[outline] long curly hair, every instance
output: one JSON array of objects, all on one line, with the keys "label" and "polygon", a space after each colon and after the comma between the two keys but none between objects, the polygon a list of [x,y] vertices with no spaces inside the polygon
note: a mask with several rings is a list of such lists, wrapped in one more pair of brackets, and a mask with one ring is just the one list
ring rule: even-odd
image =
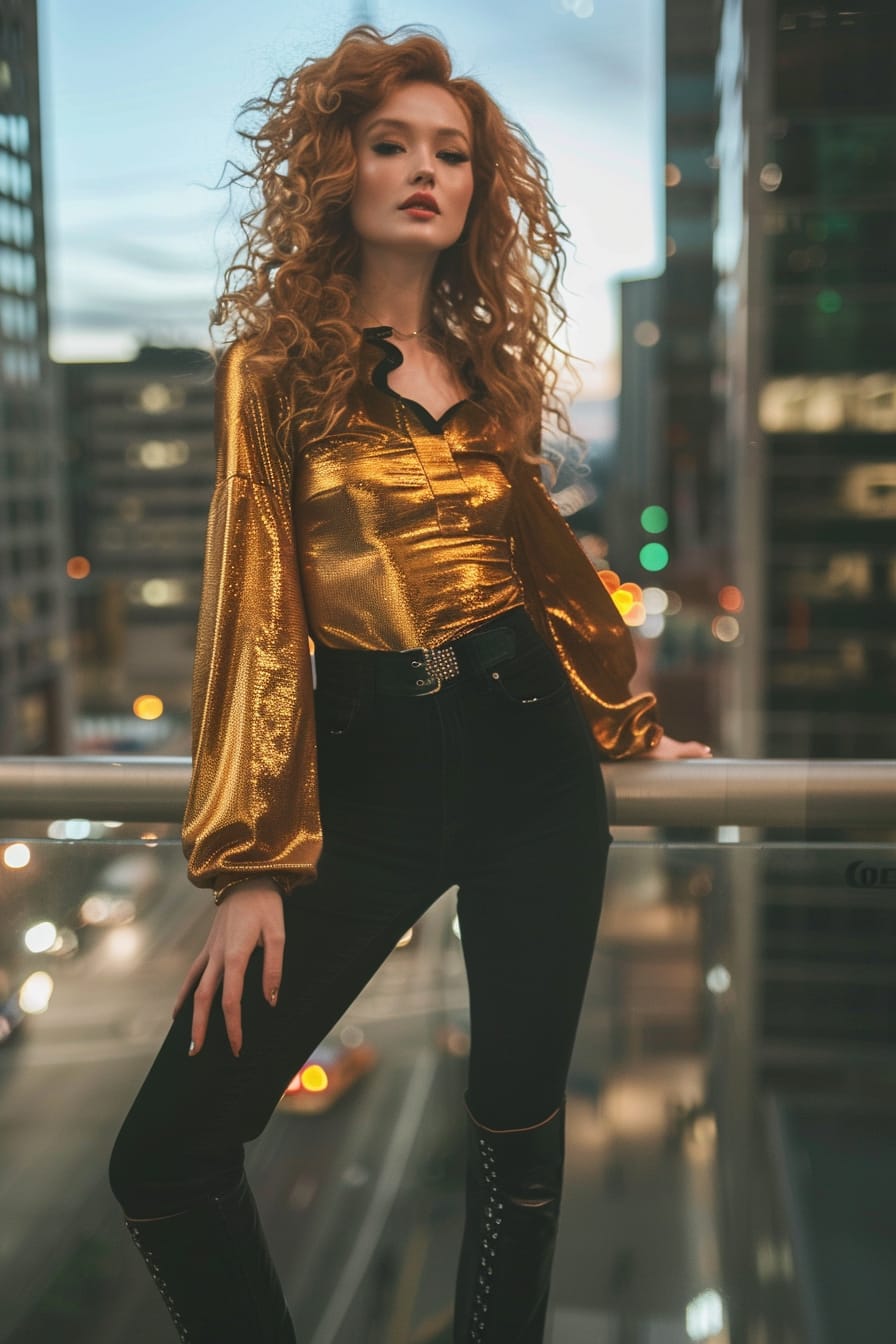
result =
[{"label": "long curly hair", "polygon": [[275,376],[289,395],[289,413],[277,428],[285,446],[293,421],[299,420],[305,441],[326,435],[336,427],[357,371],[361,335],[350,319],[360,271],[361,247],[349,217],[357,167],[352,135],[354,124],[404,83],[423,81],[445,88],[465,108],[474,129],[472,199],[461,238],[438,256],[432,280],[432,326],[454,368],[470,362],[485,391],[478,399],[498,423],[513,427],[513,444],[527,457],[538,457],[542,420],[552,417],[563,436],[576,441],[557,382],[572,357],[554,340],[568,316],[559,293],[566,262],[563,245],[570,237],[552,195],[544,162],[526,132],[508,118],[477,80],[454,76],[446,44],[418,26],[405,26],[386,36],[369,24],[349,29],[330,56],[308,59],[292,74],[276,79],[269,94],[246,103],[241,116],[261,117],[260,125],[238,132],[254,149],[254,162],[230,179],[249,187],[250,207],[239,219],[243,240],[224,275],[223,290],[211,314],[211,328],[224,328],[224,341],[244,340],[248,365],[261,376]]}]

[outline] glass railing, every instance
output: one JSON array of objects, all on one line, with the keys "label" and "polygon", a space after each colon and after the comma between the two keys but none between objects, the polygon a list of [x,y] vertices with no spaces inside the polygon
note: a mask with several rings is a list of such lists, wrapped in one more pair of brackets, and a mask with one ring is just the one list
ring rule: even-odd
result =
[{"label": "glass railing", "polygon": [[[896,817],[893,766],[886,763],[715,762],[668,765],[647,762],[604,769],[616,826],[600,932],[568,1084],[567,1173],[548,1340],[553,1344],[636,1340],[827,1343],[888,1338],[894,1307],[886,1223],[896,1167]],[[186,788],[187,762],[0,761],[0,939],[0,1119],[4,1159],[0,1169],[0,1341],[161,1344],[174,1334],[106,1185],[106,1162],[117,1128],[168,1026],[173,998],[211,919],[210,902],[186,882],[176,823]],[[463,1095],[469,1040],[466,985],[451,889],[388,958],[248,1149],[248,1169],[301,1339],[309,1344],[428,1344],[447,1328],[463,1209]]]}]

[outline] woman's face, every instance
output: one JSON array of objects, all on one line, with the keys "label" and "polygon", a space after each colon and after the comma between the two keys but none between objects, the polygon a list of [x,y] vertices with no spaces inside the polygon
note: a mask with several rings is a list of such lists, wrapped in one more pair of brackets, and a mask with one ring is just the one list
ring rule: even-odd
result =
[{"label": "woman's face", "polygon": [[[361,241],[367,245],[435,253],[450,247],[461,235],[473,193],[472,130],[465,109],[450,93],[434,84],[415,82],[401,86],[357,122],[353,137],[357,163],[354,193],[351,205],[351,221]],[[417,208],[405,204],[420,192],[430,200]]]}]

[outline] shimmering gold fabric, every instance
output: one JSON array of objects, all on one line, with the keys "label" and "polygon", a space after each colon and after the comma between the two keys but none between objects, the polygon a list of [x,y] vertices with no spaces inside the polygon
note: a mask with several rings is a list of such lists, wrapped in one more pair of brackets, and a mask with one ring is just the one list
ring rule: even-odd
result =
[{"label": "shimmering gold fabric", "polygon": [[[382,374],[401,354],[393,344],[366,342],[363,352],[362,381],[348,410],[346,429],[305,447],[296,470],[294,510],[307,615],[314,638],[331,647],[400,650],[448,643],[482,622],[524,602],[524,595],[511,561],[508,521],[511,489],[502,467],[499,445],[485,413],[464,402],[451,409],[437,429],[427,413],[389,392]],[[371,364],[380,363],[379,388],[371,381]]]},{"label": "shimmering gold fabric", "polygon": [[635,671],[635,654],[631,635],[614,602],[543,485],[538,468],[519,461],[513,476],[512,542],[514,564],[524,586],[527,610],[534,624],[552,642],[570,678],[601,755],[609,760],[634,756],[655,746],[664,733],[656,718],[656,698],[649,693],[631,697],[628,684]]},{"label": "shimmering gold fabric", "polygon": [[308,635],[291,512],[292,463],[277,447],[271,426],[285,409],[283,400],[246,373],[242,348],[232,346],[218,367],[216,394],[217,481],[210,508],[193,680],[193,770],[182,835],[189,879],[200,887],[219,886],[237,877],[271,873],[292,883],[313,880],[321,847]]},{"label": "shimmering gold fabric", "polygon": [[652,695],[628,695],[635,657],[629,631],[532,466],[510,467],[509,445],[475,397],[457,404],[438,421],[388,387],[388,372],[402,360],[386,329],[369,330],[361,349],[359,377],[340,428],[324,440],[308,441],[299,429],[296,456],[278,448],[273,430],[287,409],[284,393],[249,374],[241,345],[232,346],[219,365],[216,414],[217,480],[210,512],[193,686],[193,775],[182,831],[190,880],[202,888],[268,872],[291,886],[314,879],[321,843],[308,634],[332,647],[394,650],[447,643],[497,614],[524,603],[537,627],[553,642],[574,686],[602,755],[616,760],[646,750],[661,737]]}]

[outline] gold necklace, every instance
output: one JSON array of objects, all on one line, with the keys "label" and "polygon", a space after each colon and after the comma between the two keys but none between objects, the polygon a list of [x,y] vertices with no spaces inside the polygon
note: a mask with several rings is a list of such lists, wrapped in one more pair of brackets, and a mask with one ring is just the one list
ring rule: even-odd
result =
[{"label": "gold necklace", "polygon": [[374,319],[378,326],[389,326],[393,334],[402,339],[410,339],[424,334],[428,332],[432,325],[431,321],[421,328],[407,333],[400,331],[393,325],[379,322],[375,315],[359,301],[359,305],[363,312]]}]

